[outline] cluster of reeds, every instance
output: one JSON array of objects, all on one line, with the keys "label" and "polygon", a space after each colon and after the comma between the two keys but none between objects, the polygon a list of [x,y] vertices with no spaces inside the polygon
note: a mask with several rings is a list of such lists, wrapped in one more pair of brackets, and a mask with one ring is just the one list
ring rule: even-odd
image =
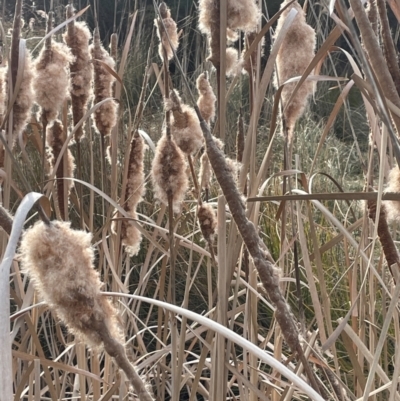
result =
[{"label": "cluster of reeds", "polygon": [[[0,67],[0,123],[2,127],[0,233],[4,254],[0,270],[0,366],[0,399],[65,399],[69,398],[150,400],[154,399],[271,400],[354,400],[371,398],[397,400],[400,371],[398,309],[400,260],[397,247],[395,223],[400,215],[399,66],[384,0],[373,0],[365,10],[357,0],[350,0],[352,13],[341,0],[331,3],[336,28],[326,27],[327,39],[310,27],[323,25],[328,11],[316,2],[283,1],[277,14],[270,19],[264,3],[254,0],[199,0],[195,18],[174,21],[173,3],[154,2],[157,48],[139,28],[145,26],[145,13],[132,13],[121,50],[116,32],[110,37],[110,55],[101,42],[98,20],[93,34],[70,2],[67,7],[68,24],[53,31],[61,15],[44,12],[46,38],[34,61],[21,30],[39,31],[40,23],[22,28],[22,0],[17,0],[9,61]],[[351,89],[360,91],[371,131],[368,154],[357,139],[342,153],[338,139],[327,138],[342,105],[350,117],[354,110],[347,100]],[[318,81],[334,81],[332,93],[342,91],[328,118],[315,124],[306,109]],[[345,30],[355,50],[342,51],[354,73],[339,77],[327,68],[340,48],[331,46]],[[130,88],[139,56],[131,48],[148,51],[139,100],[132,106]],[[356,158],[359,172],[348,179],[350,163]],[[273,44],[264,57],[264,36],[269,34]],[[196,51],[189,57],[191,35],[195,35]],[[8,212],[27,194],[14,216]],[[109,164],[105,164],[105,144],[110,144]],[[36,208],[27,221],[27,203]],[[97,17],[103,4],[96,2],[93,14]],[[336,176],[334,166],[341,165],[342,176]],[[296,169],[292,169],[292,150],[296,156]],[[115,31],[119,6],[115,1]],[[316,104],[326,93],[316,92]],[[170,63],[174,62],[175,74],[170,77]],[[363,192],[349,190],[365,184]],[[315,50],[318,33],[322,46]],[[92,135],[91,123],[100,135]],[[58,41],[63,30],[64,44]]]}]

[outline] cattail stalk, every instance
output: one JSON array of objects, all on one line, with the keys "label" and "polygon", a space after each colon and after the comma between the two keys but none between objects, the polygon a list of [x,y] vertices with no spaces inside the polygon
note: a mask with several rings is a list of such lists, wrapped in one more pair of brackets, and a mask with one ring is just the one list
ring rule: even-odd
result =
[{"label": "cattail stalk", "polygon": [[[160,193],[165,192],[167,198],[169,222],[169,240],[170,262],[170,278],[171,302],[176,305],[175,268],[174,231],[174,211],[174,199],[179,193],[183,193],[182,200],[187,186],[187,178],[185,172],[183,171],[184,161],[179,149],[174,142],[171,135],[170,118],[170,110],[165,110],[165,119],[166,129],[165,134],[158,143],[159,148],[158,161],[156,155],[153,164],[152,174],[156,170],[156,175],[152,177],[157,177],[157,162],[165,161],[167,168],[161,169],[165,174],[165,178],[172,181],[168,184],[163,184],[159,187],[162,189]],[[169,18],[168,9],[165,3],[161,3],[158,9],[158,14],[159,18],[157,19],[158,35],[161,40],[160,48],[163,61],[164,77],[164,95],[167,99],[169,95],[169,75],[168,66],[170,53],[175,54],[174,44],[169,36],[168,25],[170,26],[171,33],[174,34],[175,28],[171,26],[172,20],[168,19],[167,26],[164,23],[165,18]],[[179,399],[179,379],[177,362],[178,357],[178,337],[177,320],[175,316],[171,322],[171,331],[172,361],[171,359],[173,381],[172,386],[172,399]],[[173,191],[173,184],[179,181],[180,178],[182,186],[181,190]],[[164,43],[163,38],[165,36],[168,43]]]},{"label": "cattail stalk", "polygon": [[[361,34],[362,41],[372,67],[372,68],[385,96],[395,105],[400,108],[400,98],[393,81],[376,37],[363,7],[361,3],[357,0],[350,0],[350,5],[354,13],[355,18]],[[398,134],[400,133],[400,118],[393,113],[391,115]]]},{"label": "cattail stalk", "polygon": [[397,92],[400,96],[400,72],[399,68],[397,52],[394,46],[393,40],[391,34],[389,22],[387,13],[386,4],[385,0],[376,0],[379,15],[380,23],[380,31],[382,40],[383,50],[383,55],[385,59],[391,76],[394,82]]}]

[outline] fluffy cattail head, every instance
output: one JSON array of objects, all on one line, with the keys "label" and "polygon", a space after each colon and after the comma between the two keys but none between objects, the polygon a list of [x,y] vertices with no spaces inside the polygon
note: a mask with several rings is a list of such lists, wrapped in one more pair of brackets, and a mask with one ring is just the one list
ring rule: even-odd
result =
[{"label": "fluffy cattail head", "polygon": [[[104,63],[112,69],[115,67],[115,61],[102,46],[98,29],[95,29],[94,38],[94,43],[90,47],[90,51],[94,67],[94,86],[95,104],[109,97],[113,97],[113,86],[115,79],[113,75],[101,64]],[[110,100],[105,103],[95,110],[94,117],[95,126],[102,136],[106,136],[110,135],[113,128],[116,124],[117,120],[117,104],[114,100]]]},{"label": "fluffy cattail head", "polygon": [[[144,155],[146,148],[143,138],[138,134],[133,136],[131,144],[126,191],[125,196],[126,200],[122,206],[127,213],[134,219],[137,219],[136,208],[145,192],[144,180],[145,180],[143,163],[144,159]],[[140,249],[140,245],[142,237],[140,231],[134,225],[129,223],[129,221],[123,220],[121,223],[121,240],[127,252],[131,255],[137,254]],[[117,222],[114,220],[112,227],[113,232],[116,233]]]},{"label": "fluffy cattail head", "polygon": [[239,56],[238,50],[232,47],[228,47],[226,50],[226,75],[229,76],[234,76],[240,73],[240,72],[242,68],[242,60]]},{"label": "fluffy cattail head", "polygon": [[35,93],[33,89],[33,82],[35,78],[35,72],[30,53],[26,48],[25,50],[26,54],[22,82],[13,107],[13,136],[14,142],[24,130],[30,118],[32,108],[35,98]]},{"label": "fluffy cattail head", "polygon": [[[389,192],[400,193],[400,170],[398,167],[394,167],[389,174],[388,185],[385,192]],[[387,208],[387,215],[390,220],[400,220],[400,201],[385,201]]]},{"label": "fluffy cattail head", "polygon": [[[66,190],[68,196],[73,184],[73,180],[66,180],[63,178],[73,178],[74,174],[75,166],[73,155],[68,148],[64,154],[56,172],[57,182],[57,192],[58,204],[61,216],[65,218],[67,214],[68,205],[65,205],[64,198],[64,194]],[[55,120],[52,125],[48,126],[47,125],[46,136],[47,143],[51,150],[49,162],[52,170],[54,168],[65,141],[64,138],[64,127],[60,120]]]},{"label": "fluffy cattail head", "polygon": [[172,111],[171,125],[170,126],[172,135],[176,143],[185,154],[191,154],[198,151],[201,147],[203,143],[203,135],[198,117],[194,109],[189,106],[182,103],[177,91],[174,90],[170,92],[169,99],[166,99],[166,109]]},{"label": "fluffy cattail head", "polygon": [[52,41],[49,48],[43,47],[35,63],[36,76],[33,85],[36,96],[36,101],[41,108],[42,117],[46,123],[50,122],[57,118],[58,113],[63,103],[69,95],[70,87],[70,79],[69,64],[73,62],[74,58],[66,45]]},{"label": "fluffy cattail head", "polygon": [[54,221],[49,225],[39,222],[25,232],[22,238],[20,247],[22,270],[29,275],[40,296],[65,324],[72,333],[92,347],[97,348],[102,346],[101,338],[97,331],[92,328],[91,321],[103,321],[115,338],[121,338],[120,330],[116,317],[116,313],[109,300],[100,294],[102,284],[93,265],[94,254],[91,244],[91,235],[83,231],[72,230],[69,223]]},{"label": "fluffy cattail head", "polygon": [[171,17],[170,11],[165,2],[162,2],[159,7],[159,10],[162,18],[162,22],[160,19],[155,20],[155,24],[157,28],[157,34],[160,40],[159,49],[159,55],[162,60],[164,60],[164,50],[168,59],[166,60],[171,60],[173,57],[173,51],[176,51],[179,45],[179,38],[177,30],[177,26],[175,22]]},{"label": "fluffy cattail head", "polygon": [[[315,40],[315,31],[306,23],[305,14],[300,5],[296,1],[282,13],[279,18],[275,34],[277,36],[282,28],[285,18],[292,8],[295,8],[298,12],[295,18],[286,34],[278,53],[276,61],[276,72],[274,82],[277,88],[287,80],[293,77],[302,75],[314,56]],[[309,96],[314,92],[314,83],[306,80],[299,89],[290,104],[287,104],[297,83],[292,83],[285,85],[281,97],[284,110],[284,115],[289,143],[292,141],[293,132],[296,121],[304,112]],[[281,7],[284,7],[289,1],[285,0]]]},{"label": "fluffy cattail head", "polygon": [[209,60],[213,63],[214,67],[218,67],[220,63],[220,45],[219,47],[220,39],[220,0],[199,0],[199,28],[201,32],[207,34],[209,42],[210,53]]},{"label": "fluffy cattail head", "polygon": [[152,178],[155,196],[158,199],[164,204],[168,204],[168,197],[172,199],[173,208],[176,213],[180,212],[181,208],[181,204],[187,191],[188,185],[188,181],[186,173],[186,166],[184,156],[182,152],[176,144],[173,139],[168,139],[165,133],[158,142],[155,155],[152,166]]},{"label": "fluffy cattail head", "polygon": [[235,30],[239,29],[246,33],[254,31],[257,27],[258,22],[260,18],[260,13],[257,5],[254,0],[228,0],[228,11],[227,24],[230,29]]},{"label": "fluffy cattail head", "polygon": [[212,244],[215,234],[217,226],[217,219],[213,208],[209,203],[204,203],[198,207],[198,216],[200,228],[204,238],[210,245]]},{"label": "fluffy cattail head", "polygon": [[[67,25],[69,26],[63,36],[65,43],[70,47],[71,51],[75,58],[74,62],[70,63],[71,79],[71,97],[73,120],[75,126],[84,115],[87,109],[87,103],[92,93],[92,87],[93,67],[91,60],[89,49],[89,41],[91,38],[91,34],[85,22],[77,22],[73,21]],[[81,126],[75,133],[75,140],[78,142],[84,133]],[[70,4],[67,8],[67,18],[73,16],[74,12],[73,8]]]},{"label": "fluffy cattail head", "polygon": [[196,81],[196,85],[198,90],[199,96],[197,103],[201,114],[204,119],[208,124],[214,120],[216,108],[215,107],[216,97],[208,79],[208,74],[209,73],[205,72],[199,75]]}]

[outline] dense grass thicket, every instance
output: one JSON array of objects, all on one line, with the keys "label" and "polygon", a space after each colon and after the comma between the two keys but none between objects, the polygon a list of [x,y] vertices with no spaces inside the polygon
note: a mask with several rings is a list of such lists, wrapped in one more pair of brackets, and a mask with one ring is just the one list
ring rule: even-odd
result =
[{"label": "dense grass thicket", "polygon": [[161,2],[148,0],[122,1],[3,1],[1,8],[0,141],[0,400],[160,400],[255,401],[326,400],[399,401],[400,356],[398,222],[400,218],[400,72],[397,47],[400,10],[395,0],[306,1],[210,0]]}]

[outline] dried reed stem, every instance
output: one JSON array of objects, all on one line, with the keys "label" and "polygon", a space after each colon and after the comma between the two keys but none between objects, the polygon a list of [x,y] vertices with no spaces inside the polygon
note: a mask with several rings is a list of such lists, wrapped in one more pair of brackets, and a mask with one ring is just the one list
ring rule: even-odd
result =
[{"label": "dried reed stem", "polygon": [[9,235],[11,234],[11,231],[13,222],[13,218],[11,214],[2,206],[0,204],[0,225],[3,230]]},{"label": "dried reed stem", "polygon": [[376,0],[380,21],[380,31],[382,40],[383,50],[383,55],[388,67],[391,76],[393,80],[398,94],[400,95],[400,72],[399,68],[397,52],[394,46],[389,23],[386,6],[386,2],[383,0]]}]

